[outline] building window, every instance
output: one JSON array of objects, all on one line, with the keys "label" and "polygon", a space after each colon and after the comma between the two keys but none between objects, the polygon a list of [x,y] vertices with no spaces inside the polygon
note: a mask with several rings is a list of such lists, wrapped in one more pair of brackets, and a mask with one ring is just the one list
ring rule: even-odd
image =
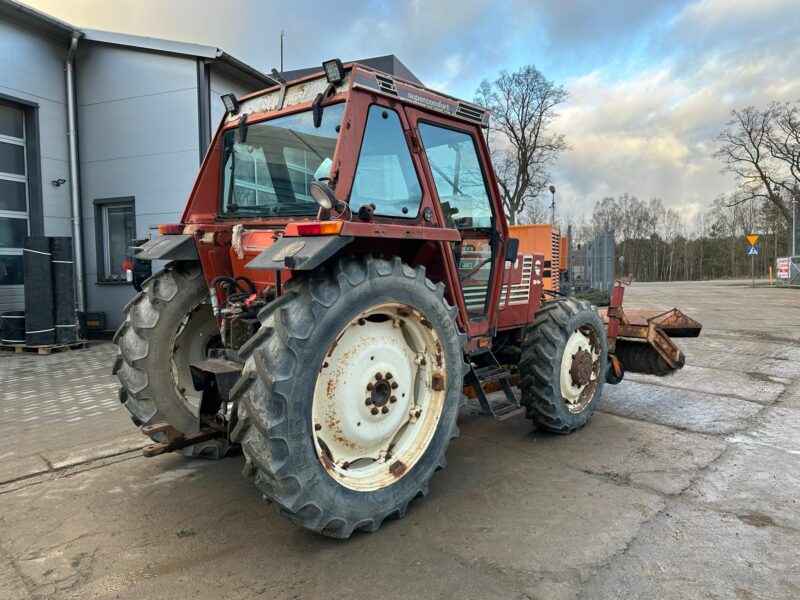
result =
[{"label": "building window", "polygon": [[130,249],[132,241],[136,236],[134,205],[133,198],[100,199],[95,202],[95,206],[97,229],[97,236],[98,280],[106,282],[125,281],[125,272],[123,268],[123,263],[131,258]]},{"label": "building window", "polygon": [[0,285],[22,285],[22,247],[25,237],[29,234],[28,199],[28,178],[26,142],[25,110],[11,103],[0,102]]}]

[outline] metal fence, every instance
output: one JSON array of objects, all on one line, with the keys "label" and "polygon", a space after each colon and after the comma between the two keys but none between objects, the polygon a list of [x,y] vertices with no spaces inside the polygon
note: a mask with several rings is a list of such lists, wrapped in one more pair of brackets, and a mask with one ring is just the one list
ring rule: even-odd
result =
[{"label": "metal fence", "polygon": [[569,268],[567,280],[572,292],[579,292],[591,289],[602,290],[610,293],[614,285],[616,256],[613,231],[595,232],[594,237],[587,242],[581,243],[573,243],[571,228],[567,231],[570,239],[570,253]]}]

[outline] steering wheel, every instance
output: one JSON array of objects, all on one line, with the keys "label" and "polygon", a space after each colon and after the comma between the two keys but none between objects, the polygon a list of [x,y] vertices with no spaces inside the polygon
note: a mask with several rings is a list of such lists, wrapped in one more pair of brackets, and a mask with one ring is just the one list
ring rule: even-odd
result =
[{"label": "steering wheel", "polygon": [[461,276],[462,280],[470,277],[485,265],[490,262],[491,262],[493,257],[489,256],[491,257],[486,258],[479,262],[477,266],[476,266],[467,273]]}]

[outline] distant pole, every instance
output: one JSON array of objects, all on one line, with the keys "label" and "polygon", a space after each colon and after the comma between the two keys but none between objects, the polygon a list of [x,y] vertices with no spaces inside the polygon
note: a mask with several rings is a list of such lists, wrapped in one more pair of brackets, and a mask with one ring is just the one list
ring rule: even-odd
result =
[{"label": "distant pole", "polygon": [[567,228],[567,292],[570,296],[572,293],[572,279],[573,275],[572,262],[572,226],[570,223]]},{"label": "distant pole", "polygon": [[281,30],[280,35],[280,70],[282,74],[284,71],[284,32],[285,31]]},{"label": "distant pole", "polygon": [[551,184],[549,187],[549,191],[551,192],[552,196],[552,201],[551,205],[552,213],[552,218],[551,223],[554,227],[555,225],[555,196],[556,190],[555,186]]},{"label": "distant pole", "polygon": [[800,189],[796,185],[793,190],[792,209],[792,257],[797,255],[796,247],[797,229],[796,219],[797,215],[797,210],[798,196],[800,196]]}]

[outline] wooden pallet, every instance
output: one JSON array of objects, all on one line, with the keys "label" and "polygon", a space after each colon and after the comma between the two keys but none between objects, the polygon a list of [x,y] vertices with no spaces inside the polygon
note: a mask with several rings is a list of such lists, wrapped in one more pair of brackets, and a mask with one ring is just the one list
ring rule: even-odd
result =
[{"label": "wooden pallet", "polygon": [[13,351],[16,353],[36,353],[40,355],[48,355],[54,352],[63,352],[69,350],[83,349],[87,347],[88,343],[85,339],[73,343],[65,344],[43,345],[9,344],[0,343],[0,351]]}]

